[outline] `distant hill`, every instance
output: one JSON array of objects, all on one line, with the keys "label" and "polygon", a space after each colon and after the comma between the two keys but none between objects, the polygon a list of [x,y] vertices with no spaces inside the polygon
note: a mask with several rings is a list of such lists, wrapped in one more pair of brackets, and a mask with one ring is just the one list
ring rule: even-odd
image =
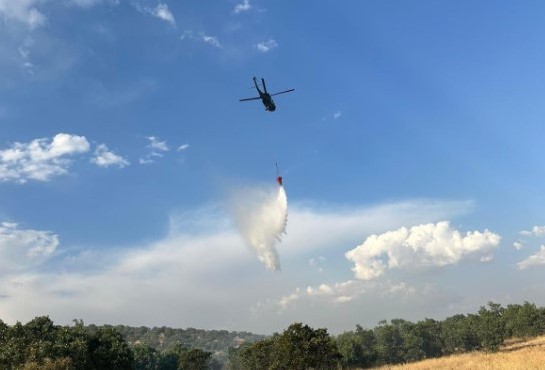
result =
[{"label": "distant hill", "polygon": [[[161,352],[168,351],[178,345],[188,348],[195,348],[211,352],[216,359],[222,363],[226,362],[228,349],[230,347],[238,348],[242,344],[247,343],[251,343],[265,339],[265,335],[259,335],[247,332],[231,332],[224,330],[205,330],[192,328],[182,329],[174,329],[166,326],[149,328],[144,326],[138,327],[133,327],[121,325],[113,326],[105,325],[99,327],[108,328],[113,328],[118,331],[129,344],[143,344],[154,348]],[[92,324],[87,327],[92,330],[98,327]]]}]

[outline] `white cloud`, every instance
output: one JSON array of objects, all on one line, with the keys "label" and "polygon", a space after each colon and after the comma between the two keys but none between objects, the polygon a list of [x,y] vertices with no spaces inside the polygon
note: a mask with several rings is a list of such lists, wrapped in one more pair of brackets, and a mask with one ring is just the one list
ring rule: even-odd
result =
[{"label": "white cloud", "polygon": [[[101,246],[79,256],[73,252],[58,250],[50,261],[29,271],[0,274],[0,294],[10,296],[0,304],[0,317],[7,322],[26,321],[46,311],[57,324],[70,323],[76,311],[85,322],[136,325],[185,327],[189,326],[212,329],[243,330],[265,333],[281,330],[302,317],[313,326],[350,329],[364,317],[375,322],[386,317],[407,317],[407,305],[399,306],[399,297],[408,297],[419,306],[411,310],[423,315],[421,303],[427,307],[437,307],[437,294],[422,301],[421,288],[412,299],[412,285],[397,282],[355,281],[336,283],[324,282],[327,276],[319,275],[320,281],[313,281],[307,273],[312,270],[307,264],[311,255],[327,255],[328,266],[334,264],[330,256],[337,255],[342,262],[342,251],[339,246],[357,242],[363,233],[377,232],[408,223],[439,219],[465,213],[472,207],[468,202],[411,201],[394,204],[346,209],[326,209],[297,205],[291,206],[288,233],[279,248],[285,268],[281,273],[273,273],[265,269],[246,246],[221,207],[209,207],[172,217],[168,235],[150,243],[131,245],[124,249]],[[310,286],[313,293],[295,288]]]},{"label": "white cloud", "polygon": [[120,0],[70,0],[70,4],[71,3],[78,6],[87,8],[104,2],[109,3],[113,5],[118,5],[120,2]]},{"label": "white cloud", "polygon": [[316,269],[320,272],[322,272],[324,271],[324,267],[327,260],[325,257],[321,256],[320,256],[316,258],[311,258],[308,263],[310,264],[308,265]]},{"label": "white cloud", "polygon": [[517,241],[513,243],[513,247],[518,250],[522,249],[524,246],[523,242],[519,241]]},{"label": "white cloud", "polygon": [[109,150],[105,144],[101,144],[97,146],[97,147],[93,156],[90,161],[100,167],[118,166],[120,169],[131,164],[127,160]]},{"label": "white cloud", "polygon": [[72,162],[70,158],[75,155],[89,151],[90,145],[85,137],[67,134],[63,133],[59,133],[49,142],[48,138],[36,139],[28,143],[22,143],[16,142],[9,148],[4,150],[0,150],[0,181],[13,181],[23,183],[30,179],[42,181],[47,181],[56,176],[66,174]]},{"label": "white cloud", "polygon": [[278,43],[273,39],[269,39],[268,41],[264,41],[256,44],[255,47],[261,52],[266,53],[275,48],[278,47]]},{"label": "white cloud", "polygon": [[153,9],[152,14],[157,17],[169,23],[174,27],[176,27],[176,23],[175,19],[173,15],[168,8],[167,4],[163,4],[161,3],[157,5],[157,7]]},{"label": "white cloud", "polygon": [[340,111],[338,111],[334,113],[333,118],[336,119],[340,118],[342,114]]},{"label": "white cloud", "polygon": [[239,13],[249,11],[252,7],[249,2],[249,0],[243,0],[243,3],[241,4],[237,4],[234,9],[234,13],[238,14]]},{"label": "white cloud", "polygon": [[164,156],[164,152],[170,151],[170,149],[166,142],[167,141],[162,141],[158,138],[154,136],[145,137],[149,140],[149,144],[147,145],[148,151],[147,155],[139,159],[139,164],[151,164],[155,162],[154,158],[159,158]]},{"label": "white cloud", "polygon": [[27,24],[32,29],[42,26],[46,23],[47,19],[35,6],[42,1],[39,0],[0,0],[0,15],[7,19],[14,20]]},{"label": "white cloud", "polygon": [[334,305],[345,304],[356,300],[364,296],[373,297],[381,296],[384,297],[388,296],[405,297],[411,296],[416,294],[416,289],[403,282],[399,283],[385,282],[374,282],[350,280],[332,284],[323,283],[316,286],[309,286],[304,290],[297,288],[294,292],[279,299],[268,301],[273,310],[275,305],[280,313],[290,309],[295,309],[297,305],[305,307],[320,305]]},{"label": "white cloud", "polygon": [[539,251],[525,259],[517,264],[518,269],[522,270],[532,266],[545,265],[545,245],[542,245]]},{"label": "white cloud", "polygon": [[201,34],[201,37],[204,42],[218,48],[222,48],[222,46],[221,44],[215,36],[210,36],[205,34]]},{"label": "white cloud", "polygon": [[478,256],[483,262],[491,259],[492,253],[499,243],[500,236],[487,230],[483,232],[476,231],[468,232],[465,237],[457,230],[451,228],[448,221],[443,221],[436,224],[426,224],[414,226],[409,229],[405,227],[378,235],[371,235],[360,245],[346,253],[346,258],[355,263],[353,270],[359,279],[368,280],[376,278],[384,274],[387,269],[428,267],[455,264],[464,258]]},{"label": "white cloud", "polygon": [[182,151],[187,150],[190,146],[190,145],[186,143],[187,144],[184,144],[178,147],[177,151]]},{"label": "white cloud", "polygon": [[160,3],[154,8],[150,8],[142,5],[138,2],[133,2],[132,4],[136,10],[142,13],[149,14],[160,19],[169,23],[174,27],[176,27],[176,22],[174,16],[169,9],[167,4]]},{"label": "white cloud", "polygon": [[0,276],[18,271],[25,271],[42,263],[53,254],[59,243],[57,236],[48,231],[40,231],[29,229],[19,229],[17,223],[10,223],[4,222],[0,224]]},{"label": "white cloud", "polygon": [[146,138],[151,142],[148,145],[148,147],[154,150],[163,151],[169,151],[169,148],[165,141],[160,141],[160,139],[154,136],[150,136]]},{"label": "white cloud", "polygon": [[540,237],[545,235],[545,226],[533,226],[531,230],[529,231],[524,230],[519,233],[522,235],[527,236],[531,236]]},{"label": "white cloud", "polygon": [[195,38],[194,37],[194,35],[193,31],[189,30],[184,30],[184,31],[180,37],[180,40],[191,39]]},{"label": "white cloud", "polygon": [[218,48],[223,48],[222,44],[220,42],[217,37],[208,35],[204,32],[200,32],[197,37],[193,31],[189,30],[184,30],[183,34],[180,36],[180,40],[193,40],[200,41],[215,47]]}]

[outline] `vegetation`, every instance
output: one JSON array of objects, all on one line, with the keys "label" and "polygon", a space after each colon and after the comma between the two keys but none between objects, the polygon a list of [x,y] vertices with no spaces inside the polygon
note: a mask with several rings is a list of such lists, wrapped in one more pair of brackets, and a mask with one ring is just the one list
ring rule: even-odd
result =
[{"label": "vegetation", "polygon": [[407,363],[476,351],[494,352],[505,351],[504,341],[509,338],[529,338],[545,334],[545,309],[527,302],[506,307],[490,302],[487,307],[483,307],[475,314],[458,314],[441,321],[427,319],[414,323],[400,319],[382,321],[372,330],[357,325],[355,331],[346,332],[336,337],[330,336],[325,328],[314,329],[300,323],[294,323],[283,332],[266,337],[245,333],[232,333],[225,331],[207,331],[194,329],[146,328],[132,328],[124,326],[84,326],[83,322],[76,320],[72,326],[57,326],[47,317],[37,317],[24,325],[18,322],[11,327],[0,320],[0,368],[8,370],[133,370],[229,369],[233,370],[260,369],[355,369]]},{"label": "vegetation", "polygon": [[544,336],[530,340],[517,341],[513,343],[504,344],[498,352],[473,352],[448,356],[411,363],[392,366],[388,365],[375,369],[380,370],[433,370],[437,369],[450,370],[464,370],[483,369],[506,370],[518,369],[519,370],[534,370],[543,369],[543,360],[545,357],[545,338]]},{"label": "vegetation", "polygon": [[[314,330],[300,324],[293,324],[282,334],[276,334],[270,338],[231,350],[229,358],[231,369],[235,370],[258,369],[335,369],[340,367],[346,369],[365,368],[413,362],[431,358],[476,351],[497,352],[505,339],[514,337],[527,338],[545,334],[545,308],[539,308],[534,304],[526,302],[522,305],[509,305],[505,308],[498,304],[490,302],[487,307],[481,307],[477,314],[459,314],[440,321],[428,319],[414,323],[400,319],[382,321],[373,329],[365,329],[358,325],[355,331],[346,332],[336,337],[332,343],[325,329]],[[317,341],[321,346],[314,346]]]}]

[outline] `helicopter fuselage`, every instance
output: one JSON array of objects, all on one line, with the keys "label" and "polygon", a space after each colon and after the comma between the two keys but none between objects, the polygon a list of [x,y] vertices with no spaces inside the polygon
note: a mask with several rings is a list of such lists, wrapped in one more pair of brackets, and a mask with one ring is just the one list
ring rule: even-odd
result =
[{"label": "helicopter fuselage", "polygon": [[276,107],[274,102],[269,93],[264,92],[258,92],[260,93],[260,97],[264,106],[267,111],[275,111]]}]

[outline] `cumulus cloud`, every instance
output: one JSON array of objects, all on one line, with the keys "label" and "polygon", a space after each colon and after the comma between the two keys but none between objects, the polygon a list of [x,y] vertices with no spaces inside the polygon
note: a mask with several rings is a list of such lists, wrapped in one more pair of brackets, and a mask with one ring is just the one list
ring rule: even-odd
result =
[{"label": "cumulus cloud", "polygon": [[9,273],[26,270],[42,263],[53,254],[59,243],[58,236],[48,231],[41,231],[29,229],[20,229],[16,223],[10,223],[4,222],[0,224],[0,276]]},{"label": "cumulus cloud", "polygon": [[489,261],[492,257],[492,253],[500,242],[500,236],[487,230],[483,232],[475,231],[469,232],[464,236],[457,230],[451,228],[449,222],[444,221],[434,224],[426,224],[414,226],[409,229],[405,227],[378,235],[371,235],[360,245],[345,254],[346,258],[355,263],[353,270],[358,279],[367,280],[376,278],[384,274],[388,269],[454,265],[464,258],[473,257],[479,257],[481,261]]},{"label": "cumulus cloud", "polygon": [[129,161],[109,150],[105,144],[99,144],[94,152],[94,156],[89,160],[93,163],[100,167],[119,166],[117,167],[122,168],[129,165]]},{"label": "cumulus cloud", "polygon": [[269,39],[268,41],[265,41],[257,43],[255,46],[257,49],[258,50],[263,53],[266,53],[275,48],[278,47],[278,43],[273,39]]},{"label": "cumulus cloud", "polygon": [[244,0],[243,3],[239,4],[236,5],[234,9],[234,13],[238,14],[239,13],[249,11],[252,7],[250,4],[249,0]]},{"label": "cumulus cloud", "polygon": [[513,247],[518,250],[522,249],[524,246],[524,245],[521,241],[517,241],[513,243]]},{"label": "cumulus cloud", "polygon": [[56,176],[66,174],[72,162],[71,157],[81,153],[88,152],[90,147],[89,143],[85,137],[81,136],[59,133],[50,141],[46,138],[36,139],[28,143],[22,143],[16,142],[9,149],[0,150],[0,181],[13,181],[21,183],[27,182],[29,179],[43,181],[47,181]]},{"label": "cumulus cloud", "polygon": [[527,236],[531,236],[540,237],[545,235],[545,226],[539,226],[535,225],[537,226],[533,226],[531,230],[524,230],[519,233],[522,235]]},{"label": "cumulus cloud", "polygon": [[529,267],[541,265],[545,265],[545,245],[542,245],[539,251],[525,259],[517,264],[518,269],[523,270]]},{"label": "cumulus cloud", "polygon": [[0,13],[5,19],[18,21],[19,22],[25,23],[32,29],[42,26],[46,23],[47,19],[37,8],[36,5],[42,1],[38,0],[0,0]]}]

